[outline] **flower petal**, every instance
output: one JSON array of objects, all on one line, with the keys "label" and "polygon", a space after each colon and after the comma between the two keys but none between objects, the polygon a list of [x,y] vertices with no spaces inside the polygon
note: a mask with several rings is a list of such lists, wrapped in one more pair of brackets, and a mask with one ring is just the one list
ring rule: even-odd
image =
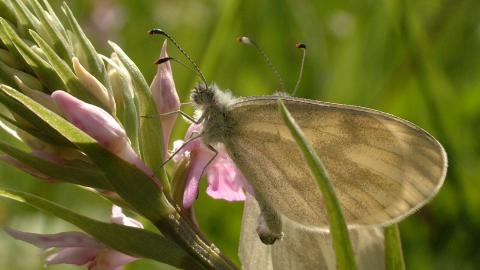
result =
[{"label": "flower petal", "polygon": [[101,248],[89,248],[72,247],[68,248],[64,248],[54,254],[50,256],[46,259],[46,265],[62,264],[66,264],[83,265],[95,259],[97,255],[101,250]]},{"label": "flower petal", "polygon": [[196,148],[190,153],[191,163],[188,174],[186,184],[185,190],[183,198],[183,206],[186,208],[190,208],[193,204],[193,202],[197,199],[199,182],[205,167],[209,161],[209,160],[213,158],[214,153],[208,150],[206,151],[200,148]]},{"label": "flower petal", "polygon": [[106,249],[95,258],[95,259],[89,266],[89,270],[119,270],[121,266],[139,259],[111,249]]},{"label": "flower petal", "polygon": [[66,232],[55,234],[40,234],[24,232],[20,231],[10,228],[4,228],[5,232],[15,239],[27,242],[38,247],[46,249],[46,248],[59,247],[75,247],[94,248],[98,248],[102,245],[86,234],[79,232]]},{"label": "flower petal", "polygon": [[[176,89],[173,78],[171,66],[169,61],[159,64],[157,68],[157,73],[150,87],[151,92],[156,104],[157,112],[161,114],[177,111],[180,109],[180,101]],[[164,149],[166,150],[168,147],[169,138],[177,117],[177,113],[169,115],[161,116],[162,126],[163,131]],[[160,57],[163,58],[168,57],[167,50],[167,40],[163,44]],[[167,153],[165,150],[165,157],[167,157]]]},{"label": "flower petal", "polygon": [[113,204],[112,211],[111,222],[115,224],[118,224],[133,227],[139,228],[143,228],[143,225],[138,221],[132,218],[130,218],[123,214],[122,208],[118,206],[114,205]]},{"label": "flower petal", "polygon": [[207,194],[213,198],[218,199],[223,199],[229,201],[241,201],[245,200],[245,194],[243,188],[245,186],[246,180],[244,176],[229,157],[225,151],[221,150],[216,159],[208,169],[208,179],[209,185],[207,189]]}]

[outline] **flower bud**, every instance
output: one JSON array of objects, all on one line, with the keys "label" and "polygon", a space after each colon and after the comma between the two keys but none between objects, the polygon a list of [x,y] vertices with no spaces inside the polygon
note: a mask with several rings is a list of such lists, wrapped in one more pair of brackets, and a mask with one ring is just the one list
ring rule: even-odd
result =
[{"label": "flower bud", "polygon": [[81,64],[77,57],[72,57],[73,68],[75,73],[80,81],[91,94],[100,101],[100,103],[104,105],[110,112],[115,113],[115,102],[113,97],[102,83],[85,69]]},{"label": "flower bud", "polygon": [[66,92],[62,91],[56,91],[51,95],[59,108],[70,122],[96,140],[107,149],[121,158],[135,165],[149,176],[154,175],[151,171],[141,160],[130,145],[129,140],[124,130],[116,120],[108,113],[102,109],[91,104],[86,103],[80,100]]},{"label": "flower bud", "polygon": [[[151,84],[150,89],[156,104],[157,111],[159,114],[163,114],[178,111],[180,108],[180,101],[174,84],[171,66],[169,61],[168,61],[158,65],[157,69],[157,73]],[[177,113],[172,113],[174,114],[160,116],[160,120],[162,121],[163,137],[164,148],[165,150],[164,155],[166,158],[168,154],[167,152],[170,135],[177,117]],[[168,57],[167,51],[167,42],[165,41],[162,47],[160,58]]]}]

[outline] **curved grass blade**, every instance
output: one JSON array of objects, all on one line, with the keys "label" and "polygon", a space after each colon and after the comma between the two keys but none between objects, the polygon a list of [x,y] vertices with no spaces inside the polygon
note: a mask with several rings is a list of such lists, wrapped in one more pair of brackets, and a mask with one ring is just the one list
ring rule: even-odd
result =
[{"label": "curved grass blade", "polygon": [[322,162],[311,145],[308,141],[290,113],[281,100],[279,100],[278,105],[280,113],[286,125],[289,129],[292,136],[301,150],[314,178],[317,182],[324,199],[328,220],[330,224],[330,230],[332,237],[332,241],[337,263],[337,269],[348,270],[357,269],[354,257],[353,249],[340,205],[337,199],[328,175]]},{"label": "curved grass blade", "polygon": [[187,253],[174,243],[158,234],[143,229],[108,223],[98,221],[76,213],[52,202],[32,194],[6,189],[0,189],[0,196],[28,204],[43,211],[48,212],[76,226],[106,245],[114,249],[132,256],[152,259],[161,262],[169,264],[176,267],[188,269],[202,269]]},{"label": "curved grass blade", "polygon": [[386,254],[385,261],[385,270],[405,270],[405,265],[403,257],[402,244],[401,246],[400,232],[397,224],[393,224],[385,228],[385,256]]}]

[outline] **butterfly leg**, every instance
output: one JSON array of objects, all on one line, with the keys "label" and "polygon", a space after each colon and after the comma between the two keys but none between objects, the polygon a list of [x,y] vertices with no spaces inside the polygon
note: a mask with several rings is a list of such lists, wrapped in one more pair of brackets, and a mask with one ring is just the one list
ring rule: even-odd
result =
[{"label": "butterfly leg", "polygon": [[185,118],[191,122],[196,124],[200,124],[203,120],[204,119],[199,119],[197,120],[195,119],[191,116],[184,112],[180,110],[175,110],[170,112],[159,114],[159,116],[166,116],[174,114],[178,114],[178,113],[185,117]]},{"label": "butterfly leg", "polygon": [[204,175],[206,170],[210,164],[214,161],[218,154],[218,152],[214,147],[209,144],[208,143],[207,148],[213,152],[214,152],[214,156],[210,159],[204,167],[202,171],[202,176]]},{"label": "butterfly leg", "polygon": [[167,163],[176,155],[180,152],[183,148],[194,140],[199,138],[203,135],[202,134],[201,132],[196,135],[191,137],[186,141],[177,149],[162,163],[162,167]]}]

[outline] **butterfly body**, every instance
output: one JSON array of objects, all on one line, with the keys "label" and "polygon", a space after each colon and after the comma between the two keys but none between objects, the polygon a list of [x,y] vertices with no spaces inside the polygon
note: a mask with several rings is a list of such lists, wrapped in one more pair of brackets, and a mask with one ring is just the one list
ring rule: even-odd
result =
[{"label": "butterfly body", "polygon": [[202,137],[205,143],[221,142],[253,188],[255,194],[284,217],[305,226],[323,229],[328,227],[324,205],[320,191],[307,166],[303,156],[278,112],[277,101],[281,98],[323,162],[329,175],[349,226],[387,225],[400,220],[417,210],[431,199],[436,194],[443,183],[446,174],[447,158],[442,146],[429,134],[412,123],[389,114],[361,107],[329,103],[280,95],[240,98],[234,99],[217,89],[209,88],[198,94],[205,95],[200,101],[213,96],[212,102],[197,104],[203,111],[204,127]]}]

